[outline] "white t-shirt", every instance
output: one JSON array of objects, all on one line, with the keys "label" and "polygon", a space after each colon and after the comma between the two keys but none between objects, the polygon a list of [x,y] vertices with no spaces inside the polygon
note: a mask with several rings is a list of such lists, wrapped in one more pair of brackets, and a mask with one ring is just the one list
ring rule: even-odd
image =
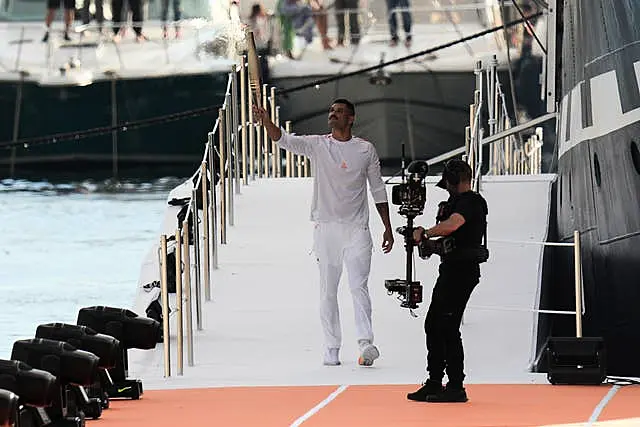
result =
[{"label": "white t-shirt", "polygon": [[373,144],[361,138],[353,137],[348,141],[338,141],[329,134],[301,136],[288,134],[283,129],[280,140],[275,141],[280,147],[296,154],[304,155],[310,158],[314,180],[314,187],[311,211],[311,220],[317,222],[334,222],[363,225],[369,223],[369,212],[367,196],[367,180],[374,203],[387,203],[387,193],[381,175],[379,158]]}]

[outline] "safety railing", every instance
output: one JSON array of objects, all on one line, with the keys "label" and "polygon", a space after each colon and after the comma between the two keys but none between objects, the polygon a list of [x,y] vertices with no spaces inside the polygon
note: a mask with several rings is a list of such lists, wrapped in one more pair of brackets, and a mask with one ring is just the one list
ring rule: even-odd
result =
[{"label": "safety railing", "polygon": [[[536,127],[534,132],[523,141],[512,124],[504,94],[497,70],[497,58],[495,54],[484,69],[482,61],[477,61],[475,66],[474,73],[476,77],[476,88],[474,92],[474,103],[470,105],[470,125],[465,128],[465,141],[464,158],[469,162],[473,172],[473,188],[477,190],[481,187],[483,159],[483,144],[491,143],[488,153],[488,175],[538,174],[542,172],[542,163],[543,127]],[[481,121],[483,116],[488,117],[486,125]],[[538,123],[531,121],[532,126]],[[485,129],[489,133],[485,137]]]},{"label": "safety railing", "polygon": [[562,247],[568,247],[573,248],[574,280],[575,310],[554,310],[513,307],[483,306],[470,304],[468,308],[482,310],[515,311],[524,311],[544,314],[575,315],[576,337],[582,337],[582,315],[586,314],[584,299],[584,290],[583,277],[581,263],[581,245],[580,232],[575,230],[573,236],[573,242],[548,242],[520,241],[493,239],[489,239],[489,243],[494,244],[521,245],[528,245]]},{"label": "safety railing", "polygon": [[[175,317],[176,353],[177,375],[184,375],[184,334],[186,325],[186,346],[188,365],[193,367],[195,363],[194,353],[193,308],[196,314],[195,319],[197,331],[203,330],[203,291],[205,303],[211,300],[213,284],[212,271],[218,268],[218,244],[225,245],[229,240],[228,226],[236,226],[235,207],[235,198],[241,194],[241,188],[260,178],[310,177],[309,159],[304,156],[284,153],[274,141],[270,140],[264,126],[253,122],[253,102],[260,102],[260,106],[270,111],[272,122],[281,126],[280,108],[276,101],[276,88],[266,84],[262,86],[262,99],[254,100],[250,86],[246,57],[241,57],[238,65],[233,65],[229,73],[224,102],[218,111],[218,115],[212,131],[208,134],[201,163],[193,178],[194,184],[184,220],[177,224],[175,232],[171,236],[161,235],[159,254],[161,297],[163,313],[164,377],[171,377],[171,337],[170,316]],[[170,269],[175,269],[175,308],[170,312],[170,305],[168,279]],[[175,265],[169,265],[167,258],[169,240],[175,240]],[[291,132],[291,122],[285,120],[284,127],[287,132]]]}]

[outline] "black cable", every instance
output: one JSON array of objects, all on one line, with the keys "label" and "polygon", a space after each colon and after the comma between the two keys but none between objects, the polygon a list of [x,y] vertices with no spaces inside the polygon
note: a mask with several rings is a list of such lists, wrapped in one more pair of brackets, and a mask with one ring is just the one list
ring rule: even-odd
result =
[{"label": "black cable", "polygon": [[[77,141],[85,138],[107,134],[116,131],[125,132],[129,130],[151,125],[185,119],[216,111],[221,106],[215,105],[151,118],[137,121],[127,122],[113,126],[105,126],[84,130],[53,134],[39,137],[25,138],[14,141],[8,141],[0,142],[0,149],[6,149],[23,146],[24,148],[73,140]],[[402,62],[459,44],[524,22],[523,18],[505,24],[482,31],[455,41],[450,42],[381,64],[340,75],[324,79],[276,92],[280,94],[286,94],[318,85],[369,72],[390,65]],[[542,15],[541,11],[530,18]]]},{"label": "black cable", "polygon": [[[450,42],[393,60],[351,72],[318,80],[290,88],[277,91],[277,94],[283,95],[314,87],[323,84],[366,73],[391,65],[402,62],[432,53],[477,38],[523,23],[525,20],[520,19],[497,26],[454,41]],[[542,15],[542,11],[527,18],[529,19]]]},{"label": "black cable", "polygon": [[124,132],[142,127],[160,123],[165,123],[184,119],[202,115],[216,111],[222,106],[215,105],[162,116],[154,117],[147,119],[121,123],[117,125],[100,127],[79,131],[68,132],[31,138],[25,138],[14,141],[7,141],[0,143],[0,149],[5,149],[22,146],[27,149],[30,146],[36,146],[65,141],[78,140],[90,137],[108,134],[114,131]]}]

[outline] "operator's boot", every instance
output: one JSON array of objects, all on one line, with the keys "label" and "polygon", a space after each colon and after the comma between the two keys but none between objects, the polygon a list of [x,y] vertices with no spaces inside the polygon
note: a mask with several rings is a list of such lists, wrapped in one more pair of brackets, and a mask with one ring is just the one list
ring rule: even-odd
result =
[{"label": "operator's boot", "polygon": [[420,389],[412,393],[407,393],[407,399],[412,401],[427,402],[429,397],[432,396],[438,395],[444,392],[444,388],[441,381],[437,381],[432,379],[427,379],[427,380]]},{"label": "operator's boot", "polygon": [[427,402],[440,403],[463,403],[469,401],[465,390],[463,386],[459,385],[453,385],[449,383],[442,391],[436,394],[430,395],[427,396]]}]

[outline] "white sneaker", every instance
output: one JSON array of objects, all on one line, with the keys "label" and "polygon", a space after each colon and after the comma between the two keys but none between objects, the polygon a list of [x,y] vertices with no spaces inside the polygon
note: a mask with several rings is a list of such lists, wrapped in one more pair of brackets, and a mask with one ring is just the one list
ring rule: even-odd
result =
[{"label": "white sneaker", "polygon": [[379,351],[376,346],[367,341],[360,341],[360,346],[361,354],[358,360],[358,364],[362,366],[372,366],[374,362],[380,355]]},{"label": "white sneaker", "polygon": [[337,366],[341,364],[340,360],[339,359],[339,348],[326,348],[324,354],[324,360],[323,364],[327,366]]}]

